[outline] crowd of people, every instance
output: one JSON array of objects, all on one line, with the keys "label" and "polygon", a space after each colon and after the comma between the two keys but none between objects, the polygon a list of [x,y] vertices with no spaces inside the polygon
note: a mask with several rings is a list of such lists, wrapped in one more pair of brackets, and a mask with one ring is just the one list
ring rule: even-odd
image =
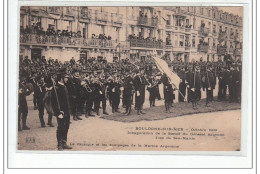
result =
[{"label": "crowd of people", "polygon": [[[46,32],[43,28],[40,22],[36,22],[38,23],[33,23],[32,26],[26,26],[24,29],[21,25],[20,29],[20,33],[23,34],[35,34],[45,36],[52,36],[65,37],[82,38],[86,38],[86,35],[82,35],[81,31],[73,32],[74,31],[64,30],[56,30],[53,28],[55,27],[50,25],[47,29]],[[107,36],[104,34],[100,34],[98,35],[92,34],[91,38],[94,39],[99,39],[110,40],[112,39],[111,36]]]},{"label": "crowd of people", "polygon": [[58,125],[57,132],[58,149],[61,150],[70,148],[67,144],[67,134],[70,122],[70,115],[74,121],[82,120],[82,114],[87,118],[102,114],[105,115],[111,114],[107,111],[108,104],[112,109],[112,113],[120,113],[120,102],[125,111],[123,114],[127,116],[131,115],[132,111],[136,110],[138,115],[144,114],[143,107],[145,100],[145,91],[148,90],[149,94],[150,107],[155,106],[155,99],[162,99],[159,89],[159,85],[163,83],[163,96],[165,104],[165,113],[172,113],[171,108],[174,102],[176,90],[178,90],[178,102],[184,102],[187,94],[187,102],[191,102],[193,109],[198,109],[197,105],[201,97],[201,90],[206,91],[206,106],[209,106],[213,100],[213,91],[217,84],[218,78],[218,100],[223,101],[240,102],[241,98],[241,61],[232,61],[231,57],[226,56],[224,61],[212,62],[206,62],[202,61],[185,63],[180,61],[174,61],[166,60],[170,69],[176,73],[181,79],[179,84],[172,85],[168,77],[157,68],[156,64],[152,59],[132,62],[127,59],[120,61],[116,61],[112,63],[108,63],[105,59],[92,57],[86,60],[81,59],[77,61],[73,58],[68,62],[62,62],[50,58],[47,61],[44,56],[35,60],[27,58],[20,60],[19,79],[19,97],[18,120],[18,131],[30,129],[27,124],[28,109],[26,96],[33,94],[33,99],[34,109],[39,111],[39,116],[41,127],[45,127],[44,112],[46,110],[48,117],[47,125],[53,127],[52,120],[52,116],[56,116]]}]

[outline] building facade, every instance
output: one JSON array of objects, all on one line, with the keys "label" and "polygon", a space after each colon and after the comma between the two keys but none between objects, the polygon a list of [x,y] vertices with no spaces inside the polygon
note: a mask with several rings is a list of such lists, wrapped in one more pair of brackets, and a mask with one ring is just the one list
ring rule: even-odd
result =
[{"label": "building facade", "polygon": [[166,56],[171,60],[178,59],[187,62],[200,59],[212,61],[223,59],[224,55],[229,54],[235,59],[242,59],[242,18],[222,11],[215,7],[75,7],[34,7],[24,6],[20,8],[20,58],[27,56],[32,59],[42,57],[56,59],[63,61],[68,61],[73,57],[76,59],[94,57],[102,57],[111,62],[116,58],[123,59],[128,58],[133,60],[148,59],[156,52],[159,57]]}]

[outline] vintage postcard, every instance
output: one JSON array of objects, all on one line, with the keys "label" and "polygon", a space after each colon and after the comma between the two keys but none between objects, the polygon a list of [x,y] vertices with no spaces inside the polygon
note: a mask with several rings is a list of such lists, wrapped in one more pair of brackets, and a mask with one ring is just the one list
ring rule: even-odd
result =
[{"label": "vintage postcard", "polygon": [[241,110],[243,51],[243,6],[106,6],[20,6],[19,55],[19,82],[17,90],[18,99],[17,126],[17,151],[24,151],[161,151],[228,151],[232,152],[241,151]]}]

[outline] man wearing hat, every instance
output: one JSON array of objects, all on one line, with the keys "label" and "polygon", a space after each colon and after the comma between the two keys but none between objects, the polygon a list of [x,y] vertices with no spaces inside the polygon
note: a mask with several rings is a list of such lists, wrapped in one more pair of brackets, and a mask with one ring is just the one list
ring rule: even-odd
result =
[{"label": "man wearing hat", "polygon": [[192,102],[193,109],[198,109],[197,106],[197,104],[200,98],[201,89],[202,83],[201,85],[201,80],[200,67],[197,65],[195,65],[195,70],[194,72],[190,72],[187,76],[187,86],[189,93],[190,97],[190,101]]},{"label": "man wearing hat", "polygon": [[[39,114],[39,117],[42,129],[43,128],[45,127],[44,116],[43,118],[44,114],[44,97],[46,92],[46,88],[44,80],[44,77],[43,76],[39,76],[37,79],[37,85],[34,92],[35,97],[36,97]],[[49,112],[48,117],[48,124],[50,127],[54,127],[52,123],[52,116]]]},{"label": "man wearing hat", "polygon": [[125,80],[124,78],[123,91],[123,99],[125,106],[126,110],[124,114],[126,115],[130,115],[131,111],[131,107],[133,98],[132,99],[133,95],[132,97],[133,89],[134,89],[133,86],[133,79],[130,75],[129,69],[125,69],[126,75]]},{"label": "man wearing hat", "polygon": [[57,73],[56,84],[54,88],[53,87],[52,96],[52,106],[54,114],[57,118],[57,121],[58,125],[56,134],[57,138],[58,146],[58,150],[68,149],[72,149],[71,147],[67,145],[67,138],[70,122],[70,109],[69,94],[67,89],[65,85],[64,84],[64,77],[66,73],[66,70],[62,69]]},{"label": "man wearing hat", "polygon": [[145,69],[141,68],[139,73],[138,71],[137,74],[134,78],[135,95],[135,99],[137,112],[138,115],[142,114],[146,114],[141,110],[143,109],[143,105],[145,100],[145,85],[147,85],[148,84],[144,76],[144,70]]},{"label": "man wearing hat", "polygon": [[[26,95],[27,97],[30,93],[29,89],[26,86],[26,80],[24,74],[20,72],[19,83],[19,87],[18,104],[18,131],[27,130],[31,129],[27,126],[26,121],[27,121],[28,109],[26,97]],[[22,119],[22,128],[20,123],[21,122]]]},{"label": "man wearing hat", "polygon": [[180,101],[178,102],[184,102],[184,100],[186,93],[186,83],[185,85],[186,78],[186,74],[184,65],[183,64],[180,68],[180,72],[179,70],[178,75],[180,78],[179,89],[182,94],[183,95],[179,94],[178,96],[179,96],[178,100]]},{"label": "man wearing hat", "polygon": [[209,106],[209,103],[213,101],[213,91],[215,88],[215,84],[216,86],[215,82],[214,75],[212,71],[212,67],[210,66],[206,66],[206,70],[202,79],[203,89],[204,92],[206,87],[206,106]]},{"label": "man wearing hat", "polygon": [[73,120],[77,121],[78,120],[82,120],[79,116],[81,115],[80,100],[81,96],[80,95],[81,81],[79,77],[79,73],[78,69],[74,69],[73,72],[74,75],[72,79],[73,90],[72,95],[73,104],[72,109]]}]

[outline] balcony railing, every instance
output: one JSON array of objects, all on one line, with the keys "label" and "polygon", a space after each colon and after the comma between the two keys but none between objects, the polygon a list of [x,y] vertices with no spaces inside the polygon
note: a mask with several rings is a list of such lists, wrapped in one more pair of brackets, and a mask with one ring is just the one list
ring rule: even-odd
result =
[{"label": "balcony railing", "polygon": [[175,26],[175,30],[178,31],[185,31],[185,27],[183,26]]},{"label": "balcony railing", "polygon": [[88,9],[84,11],[81,11],[80,18],[85,19],[91,19],[92,17],[92,10],[90,9]]},{"label": "balcony railing", "polygon": [[169,45],[165,45],[165,49],[172,49],[173,47],[174,46],[167,44]]},{"label": "balcony railing", "polygon": [[90,39],[78,38],[62,36],[58,37],[59,36],[45,36],[34,34],[21,34],[20,37],[20,43],[23,44],[34,45],[34,44],[38,45],[49,46],[54,46],[71,47],[69,46],[78,47],[86,47],[105,48],[114,48],[115,46],[115,41],[111,40],[97,39]]},{"label": "balcony railing", "polygon": [[185,49],[186,51],[190,50],[191,47],[189,46],[185,46]]},{"label": "balcony railing", "polygon": [[191,31],[191,27],[185,26],[185,32],[190,32]]},{"label": "balcony railing", "polygon": [[97,11],[95,12],[96,16],[96,20],[98,21],[102,21],[107,22],[108,20],[108,13],[107,12],[103,12]]},{"label": "balcony railing", "polygon": [[58,14],[60,15],[62,12],[62,7],[52,6],[53,7],[48,7],[49,13]]},{"label": "balcony railing", "polygon": [[199,27],[198,34],[201,36],[207,36],[209,34],[210,30],[209,28],[203,27]]},{"label": "balcony railing", "polygon": [[143,16],[139,16],[138,19],[138,25],[141,25],[153,27],[157,27],[158,23],[158,18],[150,18]]},{"label": "balcony railing", "polygon": [[222,55],[226,54],[227,52],[227,48],[225,47],[218,47],[217,50],[217,54]]},{"label": "balcony railing", "polygon": [[112,22],[115,23],[122,23],[123,21],[123,16],[121,14],[117,14],[113,13],[111,14]]},{"label": "balcony railing", "polygon": [[199,44],[198,46],[198,50],[199,52],[203,52],[207,53],[209,49],[209,45],[204,44],[206,45],[203,44]]},{"label": "balcony railing", "polygon": [[136,47],[151,48],[156,48],[163,49],[163,42],[155,41],[140,40],[138,39],[131,39],[130,42],[130,46],[132,47]]},{"label": "balcony railing", "polygon": [[242,53],[242,49],[237,48],[235,49],[234,50],[234,55],[241,55]]}]

